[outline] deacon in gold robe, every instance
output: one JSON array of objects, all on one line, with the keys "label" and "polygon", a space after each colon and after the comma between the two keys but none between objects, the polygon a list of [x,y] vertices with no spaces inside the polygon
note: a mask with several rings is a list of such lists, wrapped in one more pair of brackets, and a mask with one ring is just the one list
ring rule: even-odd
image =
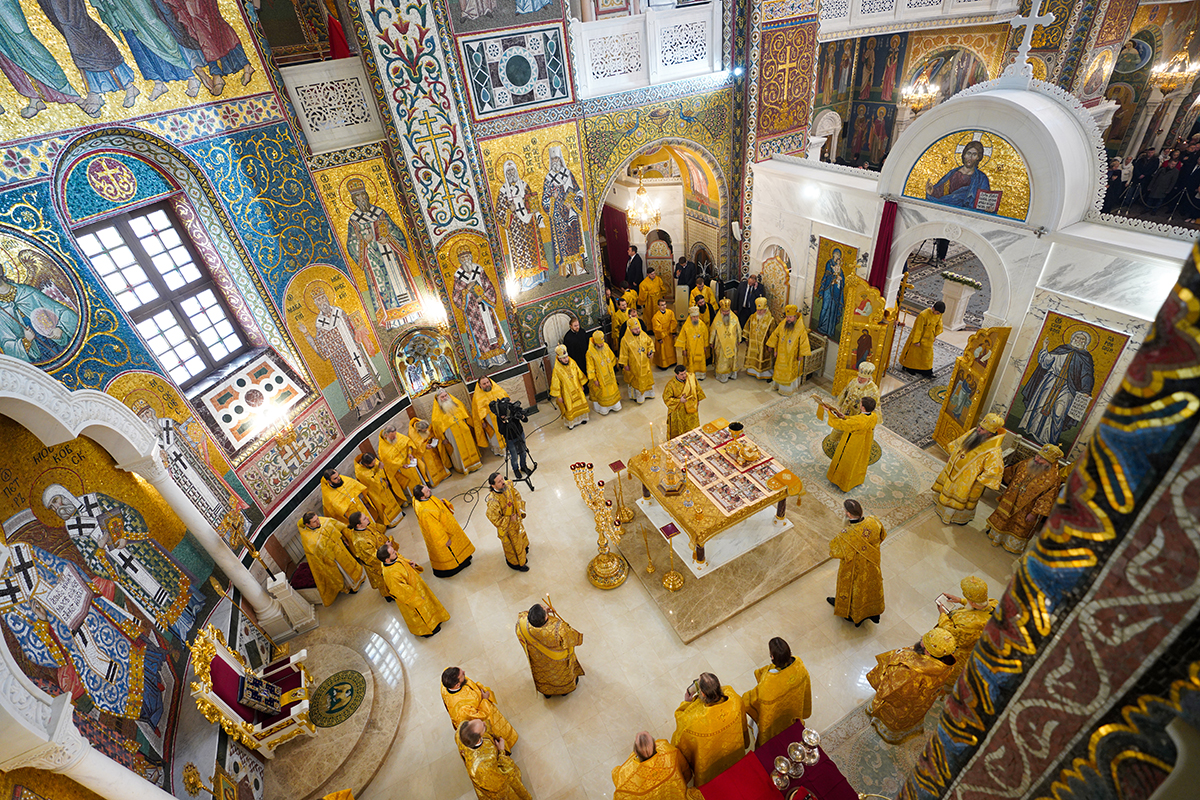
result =
[{"label": "deacon in gold robe", "polygon": [[355,478],[366,487],[365,498],[373,518],[381,522],[388,527],[393,527],[404,515],[401,505],[401,501],[394,491],[383,464],[370,453],[360,453],[355,458]]},{"label": "deacon in gold robe", "polygon": [[914,321],[907,341],[899,359],[900,366],[908,373],[932,377],[934,342],[943,330],[942,314],[945,310],[945,303],[937,300],[931,308],[921,311]]},{"label": "deacon in gold robe", "polygon": [[387,542],[376,551],[376,558],[381,564],[386,596],[394,600],[409,630],[413,635],[429,638],[438,632],[444,622],[450,620],[450,615],[419,574],[420,566],[399,554],[393,542]]},{"label": "deacon in gold robe", "polygon": [[585,674],[575,655],[574,648],[583,643],[583,636],[552,611],[540,604],[535,604],[527,611],[520,612],[516,626],[516,635],[527,657],[536,689],[546,697],[565,695],[574,691],[579,677]]},{"label": "deacon in gold robe", "polygon": [[756,687],[744,694],[742,698],[747,715],[754,720],[758,728],[756,747],[760,747],[797,721],[802,721],[812,715],[812,697],[810,676],[802,660],[793,656],[788,643],[780,637],[773,637],[767,644],[772,663],[755,670]]},{"label": "deacon in gold robe", "polygon": [[441,677],[441,696],[451,719],[452,724],[456,729],[466,720],[477,719],[485,722],[491,734],[504,740],[506,751],[511,753],[519,737],[502,713],[498,710],[496,697],[492,689],[469,679],[461,668],[453,666],[444,670]]},{"label": "deacon in gold robe", "polygon": [[638,302],[643,308],[650,309],[657,307],[658,301],[666,295],[666,287],[654,268],[650,268],[647,273],[647,277],[640,283],[638,294]]},{"label": "deacon in gold robe", "polygon": [[401,500],[402,507],[411,504],[412,490],[419,484],[429,482],[421,474],[418,467],[419,463],[417,450],[412,440],[406,435],[398,431],[395,425],[387,425],[381,432],[378,447],[379,456],[388,474],[393,488]]},{"label": "deacon in gold robe", "polygon": [[321,482],[321,490],[323,509],[326,515],[344,523],[348,522],[349,514],[357,510],[363,513],[381,535],[385,529],[385,524],[376,519],[371,512],[367,502],[367,487],[357,480],[340,475],[336,469],[330,468],[323,471]]},{"label": "deacon in gold robe", "polygon": [[1002,546],[1010,552],[1018,554],[1023,552],[1031,536],[1052,509],[1062,483],[1057,463],[1062,457],[1062,450],[1054,444],[1046,444],[1034,457],[1005,468],[1002,481],[1006,488],[1000,496],[996,511],[988,518],[986,531],[994,545]]},{"label": "deacon in gold robe", "polygon": [[651,359],[655,352],[654,340],[642,330],[640,321],[635,317],[630,319],[626,333],[621,342],[618,364],[623,368],[624,379],[629,388],[632,399],[641,406],[647,398],[655,397],[654,379],[651,370]]},{"label": "deacon in gold robe", "polygon": [[[627,281],[623,284],[624,288],[622,299],[624,299],[631,313],[637,309],[639,297],[637,287],[631,287]],[[652,312],[652,308],[647,310]]]},{"label": "deacon in gold robe", "polygon": [[859,408],[861,413],[851,416],[845,416],[830,407],[830,416],[827,421],[831,428],[842,433],[827,472],[827,479],[845,493],[864,483],[870,459],[875,428],[879,421],[875,399],[869,396],[862,398]]},{"label": "deacon in gold robe", "polygon": [[946,599],[963,607],[952,610],[939,605],[939,620],[936,627],[950,634],[954,638],[956,664],[946,680],[947,684],[953,683],[965,668],[973,650],[998,602],[988,597],[988,587],[986,581],[975,576],[969,576],[960,581],[961,597],[947,594]]},{"label": "deacon in gold robe", "polygon": [[785,316],[783,322],[775,328],[766,340],[766,347],[774,351],[774,361],[772,367],[772,385],[781,394],[787,396],[793,394],[799,385],[801,371],[804,358],[812,353],[805,324],[799,317],[799,308],[793,304],[788,304],[784,310]]},{"label": "deacon in gold robe", "polygon": [[[622,298],[618,303],[614,311],[610,314],[611,320],[611,338],[613,349],[619,351],[623,328],[626,326],[631,316],[628,306],[624,303]],[[636,308],[633,315],[636,316]]]},{"label": "deacon in gold robe", "polygon": [[523,572],[528,571],[527,556],[530,544],[523,523],[525,516],[525,504],[514,483],[507,481],[503,475],[494,471],[489,477],[489,493],[487,503],[487,518],[495,526],[504,551],[506,562],[510,568]]},{"label": "deacon in gold robe", "polygon": [[602,333],[598,330],[592,333],[592,340],[586,355],[587,376],[592,408],[603,417],[609,413],[621,410],[620,391],[614,369],[617,359],[605,341]]},{"label": "deacon in gold robe", "polygon": [[465,720],[457,729],[456,740],[459,752],[479,800],[533,800],[522,782],[520,769],[509,755],[504,752],[504,747],[512,745],[501,737],[496,737],[481,720]]},{"label": "deacon in gold robe", "polygon": [[722,686],[715,675],[705,672],[698,679],[698,694],[693,692],[691,686],[685,693],[685,700],[675,711],[676,729],[670,741],[682,752],[692,769],[697,787],[702,786],[742,758],[751,743],[742,698],[729,686]]},{"label": "deacon in gold robe", "polygon": [[718,381],[725,383],[731,378],[736,379],[738,375],[737,357],[742,331],[738,318],[731,311],[730,299],[721,299],[720,304],[720,312],[711,327],[710,336],[715,374]]},{"label": "deacon in gold robe", "polygon": [[984,417],[976,429],[968,431],[951,443],[948,449],[949,459],[932,486],[935,508],[943,523],[964,525],[973,520],[977,504],[985,488],[999,489],[1004,470],[1002,447],[1004,430],[1001,417],[993,412]]},{"label": "deacon in gold robe", "polygon": [[437,577],[451,577],[469,566],[475,548],[455,518],[453,504],[432,496],[432,489],[423,485],[416,488],[414,504],[417,518],[428,552],[433,573]]},{"label": "deacon in gold robe", "polygon": [[921,733],[925,716],[942,691],[947,676],[955,667],[953,636],[936,628],[925,634],[917,645],[876,655],[877,665],[865,676],[877,693],[866,709],[877,731],[884,740],[892,744],[899,744]]},{"label": "deacon in gold robe", "polygon": [[558,407],[569,430],[581,424],[585,424],[589,421],[588,400],[584,392],[584,386],[588,381],[575,362],[569,356],[565,345],[559,345],[555,348],[556,358],[552,375],[549,395]]},{"label": "deacon in gold robe", "polygon": [[443,389],[437,393],[433,407],[431,420],[434,433],[441,441],[441,448],[443,456],[452,463],[455,470],[463,475],[477,470],[482,466],[473,431],[474,421],[471,414],[462,402]]},{"label": "deacon in gold robe", "polygon": [[875,516],[864,516],[861,504],[851,498],[843,502],[847,522],[842,531],[831,540],[829,548],[830,557],[840,560],[834,597],[825,598],[833,606],[835,615],[853,622],[858,628],[867,618],[878,624],[885,608],[881,561],[881,546],[886,537],[886,530]]},{"label": "deacon in gold robe", "polygon": [[336,519],[320,516],[315,511],[304,514],[298,525],[301,541],[311,573],[324,606],[330,606],[340,592],[356,593],[365,579],[364,570],[347,549],[342,536],[343,525]]},{"label": "deacon in gold robe", "polygon": [[768,301],[764,296],[755,299],[756,309],[743,328],[743,336],[748,343],[744,364],[747,373],[759,379],[770,380],[773,374],[773,359],[766,346],[766,342],[775,325],[774,319],[768,307]]},{"label": "deacon in gold robe", "polygon": [[434,433],[431,425],[427,421],[416,418],[412,418],[409,425],[409,437],[413,444],[414,451],[418,459],[418,468],[425,484],[432,487],[437,485],[448,477],[450,473],[443,460],[440,447],[441,441]]},{"label": "deacon in gold robe", "polygon": [[710,285],[703,283],[697,283],[695,287],[689,292],[689,306],[694,305],[698,305],[698,298],[704,298],[705,304],[711,309],[717,308],[717,299]]},{"label": "deacon in gold robe", "polygon": [[358,562],[362,564],[372,588],[379,590],[384,598],[390,597],[385,590],[382,568],[376,555],[380,546],[389,541],[384,535],[376,532],[361,512],[355,511],[350,514],[348,524],[342,526],[341,532],[345,545]]},{"label": "deacon in gold robe", "polygon": [[654,740],[647,731],[638,733],[635,739],[634,750],[624,763],[612,770],[614,787],[613,800],[704,800],[700,790],[686,788],[691,776],[691,769],[681,752],[667,740]]},{"label": "deacon in gold robe", "polygon": [[709,343],[709,333],[707,324],[700,317],[700,313],[698,307],[692,306],[689,310],[689,319],[683,323],[676,338],[676,346],[680,353],[679,360],[680,364],[685,366],[699,380],[705,380],[707,369],[706,350]]},{"label": "deacon in gold robe", "polygon": [[667,302],[661,299],[658,303],[658,310],[651,319],[650,324],[655,339],[655,353],[654,362],[657,367],[662,368],[670,367],[676,363],[675,333],[678,327],[678,322],[674,313],[667,309]]},{"label": "deacon in gold robe", "polygon": [[699,427],[698,403],[706,397],[702,388],[698,386],[694,375],[688,373],[684,365],[680,364],[675,367],[674,378],[667,381],[664,390],[663,399],[668,411],[667,423],[668,429],[668,438],[673,438],[693,429]]},{"label": "deacon in gold robe", "polygon": [[498,430],[496,415],[491,409],[491,403],[499,399],[509,398],[508,393],[498,384],[491,380],[489,376],[483,376],[479,380],[472,398],[472,417],[474,425],[475,441],[479,448],[488,447],[494,456],[503,456],[506,440]]}]

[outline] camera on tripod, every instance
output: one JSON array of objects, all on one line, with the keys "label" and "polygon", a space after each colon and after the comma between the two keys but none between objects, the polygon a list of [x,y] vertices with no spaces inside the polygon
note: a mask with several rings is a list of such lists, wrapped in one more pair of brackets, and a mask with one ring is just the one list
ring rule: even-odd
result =
[{"label": "camera on tripod", "polygon": [[522,440],[524,436],[523,428],[521,423],[528,422],[528,417],[522,406],[509,398],[499,398],[488,403],[490,410],[496,415],[499,432],[507,439],[515,439]]}]

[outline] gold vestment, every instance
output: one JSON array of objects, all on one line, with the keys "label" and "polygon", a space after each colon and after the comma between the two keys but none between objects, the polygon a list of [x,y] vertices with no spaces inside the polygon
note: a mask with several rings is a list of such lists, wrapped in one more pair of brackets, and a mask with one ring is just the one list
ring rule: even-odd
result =
[{"label": "gold vestment", "polygon": [[574,647],[582,643],[583,637],[564,621],[550,614],[545,624],[538,629],[527,622],[528,611],[521,611],[516,626],[517,637],[527,656],[536,689],[544,695],[554,696],[568,694],[576,688],[577,678],[585,674],[574,653]]},{"label": "gold vestment", "polygon": [[899,360],[900,366],[915,370],[931,370],[933,365],[934,342],[943,329],[942,315],[937,313],[930,307],[919,313],[913,323],[910,334]]},{"label": "gold vestment", "polygon": [[731,313],[727,317],[723,314],[718,314],[717,318],[711,327],[710,336],[715,374],[721,375],[737,372],[737,351],[742,332],[737,316]]},{"label": "gold vestment", "polygon": [[375,520],[386,527],[402,513],[400,500],[394,492],[386,470],[381,460],[377,460],[374,467],[368,468],[361,464],[362,453],[355,456],[355,478],[366,487],[365,498]]},{"label": "gold vestment", "polygon": [[671,741],[684,755],[693,771],[697,788],[709,781],[742,758],[750,742],[746,717],[741,697],[729,686],[722,686],[726,700],[707,707],[701,697],[683,703],[675,710],[676,728]]},{"label": "gold vestment", "polygon": [[614,369],[616,358],[612,350],[605,344],[598,346],[592,343],[588,346],[586,359],[588,383],[591,400],[602,407],[612,407],[619,403],[621,399]]},{"label": "gold vestment", "polygon": [[706,396],[702,388],[697,385],[695,374],[689,374],[686,381],[679,381],[676,376],[668,379],[663,390],[663,400],[668,410],[668,438],[673,438],[699,426],[698,403]]},{"label": "gold vestment", "polygon": [[489,490],[487,504],[487,518],[497,529],[497,534],[502,544],[506,561],[511,565],[526,566],[529,544],[523,521],[525,514],[525,504],[513,482],[507,482],[504,491],[499,493]]},{"label": "gold vestment", "polygon": [[[497,699],[494,691],[487,687],[467,678],[461,688],[454,693],[442,686],[441,695],[455,730],[466,720],[479,719],[486,721],[490,733],[505,740],[507,749],[511,752],[518,739],[518,735],[497,707]],[[482,696],[484,691],[491,693],[491,699],[486,699]]]},{"label": "gold vestment", "polygon": [[772,381],[783,388],[795,388],[799,378],[801,359],[811,354],[811,347],[806,328],[802,319],[797,318],[793,327],[789,330],[785,321],[776,326],[767,339],[765,345],[775,351],[775,357],[772,367]]},{"label": "gold vestment", "polygon": [[485,391],[477,387],[472,397],[472,416],[474,425],[475,441],[479,448],[490,447],[490,437],[494,437],[497,443],[497,447],[502,450],[506,445],[506,440],[498,430],[496,416],[490,407],[490,402],[503,398],[509,398],[508,393],[500,385],[493,381],[491,390]]},{"label": "gold vestment", "polygon": [[384,583],[382,571],[382,564],[377,557],[378,548],[388,541],[386,535],[379,533],[369,526],[364,530],[357,530],[350,526],[341,524],[341,534],[348,550],[364,568],[371,586],[380,591],[382,596],[387,596],[383,589]]},{"label": "gold vestment", "polygon": [[879,421],[878,411],[868,414],[859,414],[841,419],[831,415],[827,421],[831,428],[843,432],[827,472],[827,479],[845,493],[864,483],[869,463],[873,442],[874,430]]},{"label": "gold vestment", "polygon": [[318,517],[320,528],[310,529],[302,520],[297,522],[303,549],[324,607],[331,605],[339,593],[346,590],[346,579],[356,586],[363,578],[362,567],[346,548],[341,532],[343,524],[331,517]]},{"label": "gold vestment", "polygon": [[358,511],[381,533],[385,530],[384,524],[374,517],[366,502],[367,487],[356,479],[341,475],[342,481],[341,486],[333,487],[326,478],[322,477],[320,482],[323,507],[326,516],[339,520],[343,523],[347,523],[349,514]]},{"label": "gold vestment", "polygon": [[[436,486],[451,474],[443,461],[440,448],[441,442],[434,432],[431,426],[423,436],[416,428],[417,419],[413,418],[410,422],[409,429],[409,437],[413,444],[415,452],[418,456],[419,468],[425,483],[431,487]],[[436,445],[431,444],[436,441]]]},{"label": "gold vestment", "polygon": [[672,366],[676,363],[675,336],[678,326],[678,322],[674,313],[669,308],[655,313],[651,319],[651,329],[654,335],[655,343],[655,353],[654,362],[657,367],[664,368]]},{"label": "gold vestment", "polygon": [[425,500],[418,500],[414,502],[417,519],[425,542],[434,574],[441,577],[440,573],[454,574],[473,553],[475,548],[453,515],[453,505],[439,498],[433,497]]},{"label": "gold vestment", "polygon": [[418,455],[414,442],[404,433],[397,430],[395,441],[391,442],[381,433],[378,448],[380,460],[389,474],[393,487],[398,490],[402,506],[410,503],[413,488],[417,485],[425,482],[418,469]]},{"label": "gold vestment", "polygon": [[997,600],[989,600],[987,609],[975,609],[968,606],[955,609],[947,613],[941,612],[937,626],[953,636],[956,644],[956,663],[946,678],[946,683],[949,684],[956,680],[965,668],[973,650],[997,604]]},{"label": "gold vestment", "polygon": [[836,586],[834,612],[836,616],[850,619],[856,623],[885,611],[883,584],[880,564],[881,546],[886,537],[886,530],[875,516],[867,516],[857,522],[848,522],[846,526],[830,543],[830,556],[840,560]]},{"label": "gold vestment", "polygon": [[758,378],[766,380],[772,377],[772,360],[767,353],[766,342],[773,329],[775,322],[770,312],[763,304],[763,308],[750,316],[743,330],[743,337],[749,342],[744,363],[744,367],[748,373]]},{"label": "gold vestment", "polygon": [[648,309],[652,309],[657,307],[658,300],[666,294],[666,288],[661,278],[657,274],[651,278],[644,278],[639,287],[638,302],[641,306]]},{"label": "gold vestment", "polygon": [[655,754],[643,762],[634,751],[621,766],[613,768],[612,775],[615,789],[612,800],[703,800],[703,795],[696,789],[687,789],[687,783],[691,776],[691,769],[681,752],[666,740],[658,739],[655,743]]},{"label": "gold vestment", "polygon": [[[522,783],[520,769],[509,755],[500,752],[488,732],[484,732],[483,738],[478,747],[470,748],[463,744],[460,737],[460,729],[456,728],[455,741],[479,800],[532,800],[531,795]],[[506,740],[506,744],[511,748],[511,743]]]},{"label": "gold vestment", "polygon": [[[992,539],[1010,552],[1020,553],[1044,517],[1048,516],[1052,510],[1062,483],[1056,463],[1048,465],[1044,471],[1034,477],[1030,468],[1033,460],[1029,459],[1005,468],[1002,481],[1007,487],[1001,495],[995,511],[987,520],[987,525],[991,530]],[[1030,515],[1035,516],[1031,522],[1025,518]]]},{"label": "gold vestment", "polygon": [[589,409],[587,396],[584,394],[583,387],[588,381],[573,359],[568,359],[566,364],[555,358],[549,396],[559,404],[566,422],[571,422],[587,413]]},{"label": "gold vestment", "polygon": [[700,375],[706,374],[706,349],[709,343],[709,333],[707,324],[702,320],[691,318],[684,321],[679,330],[676,340],[676,347],[683,353],[681,363],[685,364],[690,372]]},{"label": "gold vestment", "polygon": [[780,671],[772,663],[755,670],[757,683],[755,688],[745,693],[742,698],[747,715],[758,724],[757,748],[761,746],[797,721],[807,719],[812,714],[812,696],[810,675],[800,658],[794,658],[793,662]]},{"label": "gold vestment", "polygon": [[935,495],[935,506],[943,522],[963,524],[973,519],[976,507],[985,487],[999,489],[1004,468],[1002,450],[1003,434],[994,435],[968,452],[963,452],[964,441],[976,430],[971,428],[949,445],[949,460],[934,482],[932,489]]},{"label": "gold vestment", "polygon": [[876,694],[868,706],[868,715],[879,720],[888,730],[878,732],[890,743],[899,743],[921,732],[924,717],[939,695],[947,676],[955,667],[925,654],[919,654],[910,647],[876,655],[877,664],[866,676],[870,685],[876,689]]},{"label": "gold vestment", "polygon": [[433,405],[431,423],[434,433],[440,440],[440,449],[445,460],[453,464],[456,470],[464,474],[480,469],[481,462],[473,431],[474,421],[470,413],[458,398],[451,396],[452,412],[446,412],[436,398]]},{"label": "gold vestment", "polygon": [[387,596],[391,596],[397,605],[409,631],[415,636],[431,635],[438,625],[450,619],[450,615],[422,578],[403,555],[398,555],[396,561],[388,566],[381,563],[384,586]]},{"label": "gold vestment", "polygon": [[636,335],[628,330],[621,342],[619,364],[628,370],[625,374],[628,385],[637,392],[646,392],[654,387],[654,379],[651,370],[651,358],[655,352],[653,339],[644,331]]}]

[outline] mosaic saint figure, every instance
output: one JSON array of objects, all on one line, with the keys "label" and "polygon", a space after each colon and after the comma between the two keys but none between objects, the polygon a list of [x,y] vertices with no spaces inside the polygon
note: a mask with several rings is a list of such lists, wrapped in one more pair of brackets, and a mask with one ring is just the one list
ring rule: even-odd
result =
[{"label": "mosaic saint figure", "polygon": [[[249,84],[255,71],[247,58],[243,46],[234,30],[223,17],[217,0],[163,0],[172,11],[183,29],[199,44],[203,57],[207,62],[210,77],[205,87],[215,96],[222,94],[225,84],[225,76],[242,71],[241,83],[244,87]],[[196,71],[200,78],[198,67]]]},{"label": "mosaic saint figure", "polygon": [[849,155],[853,158],[857,159],[868,144],[869,122],[866,117],[866,106],[860,105],[857,110],[853,125],[853,136]]},{"label": "mosaic saint figure", "polygon": [[187,95],[194,98],[199,91],[200,81],[192,70],[205,64],[203,57],[199,50],[182,47],[152,0],[88,0],[104,24],[124,39],[143,78],[155,83],[148,98],[151,102],[168,91],[167,82],[188,81]]},{"label": "mosaic saint figure", "polygon": [[34,286],[10,282],[0,267],[0,352],[29,363],[44,362],[62,353],[70,343],[78,329],[79,317],[77,312]]},{"label": "mosaic saint figure", "polygon": [[835,81],[837,65],[836,52],[837,42],[829,42],[826,46],[823,68],[822,105],[831,105],[835,96]]},{"label": "mosaic saint figure", "polygon": [[87,83],[88,94],[80,108],[90,115],[97,116],[104,104],[103,94],[124,90],[123,108],[132,108],[140,91],[135,82],[135,78],[115,44],[104,30],[88,13],[84,0],[37,0],[38,5],[53,26],[63,38],[74,62]]},{"label": "mosaic saint figure", "polygon": [[415,296],[409,283],[404,254],[408,252],[408,244],[403,231],[383,208],[372,204],[363,178],[354,177],[347,180],[347,188],[354,207],[347,224],[347,247],[351,256],[368,277],[372,285],[372,291],[379,309],[398,309],[415,301]]},{"label": "mosaic saint figure", "polygon": [[[85,102],[70,84],[61,66],[45,46],[31,31],[23,10],[17,0],[0,0],[0,54],[0,68],[15,90],[30,102],[19,112],[22,118],[29,119],[46,109],[46,102],[81,104]],[[98,107],[93,116],[99,113]]]},{"label": "mosaic saint figure", "polygon": [[868,140],[869,157],[872,163],[881,164],[886,154],[890,137],[886,119],[886,108],[881,106],[876,111],[875,119],[871,122]]},{"label": "mosaic saint figure", "polygon": [[891,102],[896,85],[896,76],[899,58],[900,35],[893,35],[890,40],[890,50],[883,74],[881,92],[881,100],[885,102]]},{"label": "mosaic saint figure", "polygon": [[510,159],[503,164],[504,183],[499,191],[496,206],[496,214],[505,236],[513,274],[519,282],[520,290],[524,291],[547,281],[547,274],[539,228],[545,227],[545,218],[536,207],[536,193],[521,176],[516,163]]},{"label": "mosaic saint figure", "polygon": [[515,9],[517,14],[524,14],[533,13],[542,9],[549,5],[550,0],[516,0]]},{"label": "mosaic saint figure", "polygon": [[842,42],[842,53],[839,72],[838,85],[839,94],[843,90],[851,88],[850,85],[852,66],[852,55],[853,49],[851,41],[847,40]]},{"label": "mosaic saint figure", "polygon": [[496,0],[461,0],[460,4],[461,16],[461,20],[475,20],[486,15],[493,16],[497,5]]},{"label": "mosaic saint figure", "polygon": [[818,293],[820,301],[820,309],[815,330],[835,340],[840,340],[840,326],[844,302],[843,295],[845,278],[842,267],[843,255],[841,248],[834,248],[824,267],[824,271]]},{"label": "mosaic saint figure", "polygon": [[988,177],[978,166],[985,153],[985,147],[981,141],[973,140],[965,145],[961,154],[962,166],[950,170],[935,183],[926,182],[926,199],[940,204],[971,209],[975,208],[977,196],[980,191],[990,191],[990,182]]},{"label": "mosaic saint figure", "polygon": [[1037,356],[1037,366],[1021,390],[1025,405],[1025,411],[1020,423],[1021,430],[1039,444],[1057,444],[1064,428],[1077,423],[1086,412],[1086,404],[1090,402],[1095,380],[1095,366],[1089,347],[1092,341],[1091,334],[1085,330],[1075,330],[1069,341],[1048,350],[1044,344]]},{"label": "mosaic saint figure", "polygon": [[563,156],[561,146],[556,145],[549,147],[549,168],[543,183],[541,207],[550,216],[553,250],[560,277],[588,274],[583,264],[584,248],[582,226],[583,193],[576,178],[567,165]]},{"label": "mosaic saint figure", "polygon": [[331,364],[349,409],[355,411],[359,420],[384,399],[378,377],[365,349],[358,339],[356,330],[346,312],[339,307],[332,305],[324,288],[318,286],[313,289],[311,295],[317,310],[311,334],[304,322],[299,325],[310,346]]},{"label": "mosaic saint figure", "polygon": [[496,288],[482,266],[474,262],[472,248],[464,246],[456,250],[460,265],[454,274],[452,297],[453,304],[462,310],[477,362],[483,367],[493,367],[504,364],[507,339],[496,310],[498,299]]},{"label": "mosaic saint figure", "polygon": [[859,99],[869,101],[873,83],[876,55],[876,41],[873,36],[865,42],[862,61],[862,75],[861,86],[859,94]]}]

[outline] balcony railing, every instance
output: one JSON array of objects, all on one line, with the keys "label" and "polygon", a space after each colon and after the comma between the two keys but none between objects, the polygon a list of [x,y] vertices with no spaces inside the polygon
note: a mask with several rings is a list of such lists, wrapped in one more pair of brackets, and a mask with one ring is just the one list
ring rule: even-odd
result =
[{"label": "balcony railing", "polygon": [[820,4],[820,40],[844,38],[848,35],[879,31],[903,30],[925,21],[937,19],[947,27],[957,25],[976,24],[1007,19],[1019,11],[1019,0],[823,0]]}]

